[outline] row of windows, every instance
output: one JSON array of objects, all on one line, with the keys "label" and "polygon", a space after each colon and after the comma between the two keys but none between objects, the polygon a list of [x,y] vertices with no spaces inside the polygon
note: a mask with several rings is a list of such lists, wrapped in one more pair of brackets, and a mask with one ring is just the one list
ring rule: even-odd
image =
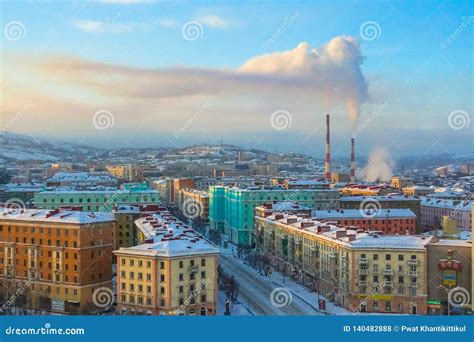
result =
[{"label": "row of windows", "polygon": [[[31,227],[27,228],[29,227],[25,226],[21,228],[23,233],[28,233],[34,234],[39,232],[39,234],[43,234],[46,230],[46,234],[50,236],[51,236],[54,229],[56,236],[61,236],[62,231],[64,236],[69,236],[69,231],[72,230],[72,235],[77,237],[78,233],[78,229],[60,228],[53,229],[51,228],[47,228],[39,227],[41,228]],[[15,234],[20,232],[20,227],[18,226],[14,226],[15,230]],[[7,232],[10,233],[12,232],[12,226],[7,226]],[[100,228],[96,230],[99,235],[103,234],[102,233],[102,228]],[[4,227],[0,224],[0,232],[2,232]]]},{"label": "row of windows", "polygon": [[[128,259],[129,261],[128,263],[130,267],[135,267],[135,263],[139,268],[143,267],[143,260],[138,260],[137,263],[135,261],[135,259]],[[204,258],[200,260],[200,265],[203,267],[207,266],[206,265],[206,258],[205,260]],[[127,258],[121,258],[121,265],[126,265],[127,263]],[[161,260],[160,265],[160,269],[164,270],[165,268],[165,262]],[[190,267],[195,266],[195,261],[196,260],[192,259],[189,262]],[[179,261],[179,268],[184,268],[184,261],[180,260],[182,261]],[[151,267],[151,261],[146,261],[146,267],[149,268]]]},{"label": "row of windows", "polygon": [[[388,260],[386,261],[392,260],[392,254],[385,254],[385,260]],[[400,261],[403,261],[405,256],[403,254],[399,254],[398,256],[398,260]],[[372,258],[374,259],[372,260],[379,260],[379,255],[377,254],[373,254]],[[416,260],[417,258],[417,256],[415,255],[411,255],[410,258],[410,260]],[[361,258],[366,258],[366,254],[361,254]]]}]

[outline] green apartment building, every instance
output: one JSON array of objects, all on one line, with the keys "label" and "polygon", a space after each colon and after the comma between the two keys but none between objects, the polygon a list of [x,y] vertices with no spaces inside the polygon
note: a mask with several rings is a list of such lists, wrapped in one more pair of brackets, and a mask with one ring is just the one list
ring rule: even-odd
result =
[{"label": "green apartment building", "polygon": [[115,205],[144,204],[159,204],[159,193],[155,190],[144,190],[140,188],[135,189],[127,190],[74,191],[45,191],[36,193],[34,197],[35,207],[43,209],[54,209],[65,206],[81,206],[84,211],[111,211]]},{"label": "green apartment building", "polygon": [[269,201],[295,201],[302,205],[319,210],[339,208],[339,193],[337,190],[317,189],[301,189],[261,188],[257,187],[241,188],[221,186],[211,186],[209,189],[209,209],[210,229],[215,229],[222,233],[227,240],[236,245],[251,246],[254,242],[254,225],[255,207]]}]

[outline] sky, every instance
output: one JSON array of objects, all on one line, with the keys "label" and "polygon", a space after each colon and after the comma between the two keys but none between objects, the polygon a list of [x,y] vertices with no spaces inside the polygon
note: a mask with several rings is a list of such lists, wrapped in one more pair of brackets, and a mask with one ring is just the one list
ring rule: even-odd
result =
[{"label": "sky", "polygon": [[278,152],[301,152],[320,157],[324,155],[325,115],[331,113],[332,156],[348,156],[351,135],[356,138],[356,154],[364,155],[382,147],[392,156],[471,152],[474,146],[472,45],[473,41],[474,12],[471,1],[171,1],[110,0],[96,1],[19,1],[1,2],[1,80],[0,129],[8,131],[108,148],[165,146],[174,147],[203,143],[216,144],[221,142]]}]

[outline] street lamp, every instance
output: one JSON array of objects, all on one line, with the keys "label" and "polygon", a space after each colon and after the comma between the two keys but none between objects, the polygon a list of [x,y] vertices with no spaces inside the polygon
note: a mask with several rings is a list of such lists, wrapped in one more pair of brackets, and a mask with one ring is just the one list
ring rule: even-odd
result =
[{"label": "street lamp", "polygon": [[448,314],[446,315],[450,316],[450,307],[449,294],[450,288],[446,288],[445,286],[441,285],[440,285],[436,288],[441,289],[443,289],[445,291],[448,298],[447,299],[447,304]]}]

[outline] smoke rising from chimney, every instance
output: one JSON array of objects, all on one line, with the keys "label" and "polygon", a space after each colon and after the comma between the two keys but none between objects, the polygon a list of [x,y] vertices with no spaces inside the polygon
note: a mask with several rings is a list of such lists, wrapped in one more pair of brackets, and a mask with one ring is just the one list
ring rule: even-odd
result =
[{"label": "smoke rising from chimney", "polygon": [[389,181],[393,174],[393,170],[395,163],[390,157],[389,153],[386,149],[382,148],[374,149],[369,156],[368,161],[364,168],[358,170],[358,178],[363,179],[368,182],[383,181]]},{"label": "smoke rising from chimney", "polygon": [[311,84],[313,94],[319,95],[323,103],[333,105],[344,102],[348,116],[352,124],[356,124],[360,111],[360,107],[367,99],[368,85],[361,68],[364,58],[360,50],[360,43],[355,37],[347,36],[339,36],[334,38],[328,43],[312,50],[307,42],[302,42],[292,50],[271,53],[254,57],[248,60],[240,67],[240,71],[247,73],[284,75],[289,82],[295,84]]}]

